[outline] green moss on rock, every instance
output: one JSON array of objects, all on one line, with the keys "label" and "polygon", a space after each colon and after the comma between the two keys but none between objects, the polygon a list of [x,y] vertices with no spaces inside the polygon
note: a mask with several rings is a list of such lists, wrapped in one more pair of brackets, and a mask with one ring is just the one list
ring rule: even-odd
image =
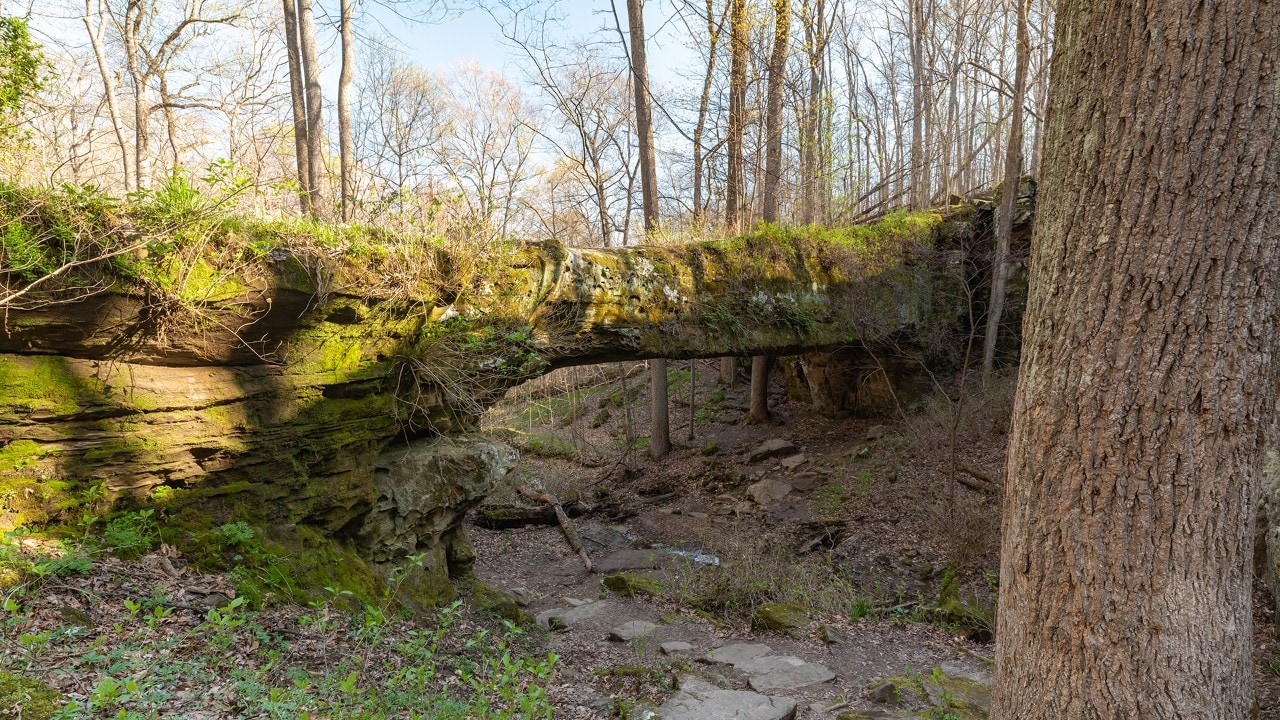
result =
[{"label": "green moss on rock", "polygon": [[45,683],[13,673],[0,670],[0,709],[5,710],[19,708],[21,717],[25,720],[48,720],[58,711],[62,704],[62,695]]},{"label": "green moss on rock", "polygon": [[784,631],[802,627],[809,622],[809,614],[807,609],[801,606],[783,603],[766,603],[757,607],[752,617],[752,625],[757,628],[778,631]]},{"label": "green moss on rock", "polygon": [[656,579],[639,574],[623,572],[607,576],[601,582],[602,587],[624,597],[630,597],[639,595],[650,596],[659,594],[661,590],[661,585]]}]

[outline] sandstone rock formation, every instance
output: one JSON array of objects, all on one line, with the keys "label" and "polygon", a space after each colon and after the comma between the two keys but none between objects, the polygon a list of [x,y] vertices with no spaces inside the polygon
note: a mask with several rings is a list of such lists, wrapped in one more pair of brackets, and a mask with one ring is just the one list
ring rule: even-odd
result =
[{"label": "sandstone rock formation", "polygon": [[236,229],[226,225],[213,240],[175,251],[171,262],[147,258],[149,273],[92,267],[84,279],[5,307],[0,352],[0,527],[64,519],[86,504],[156,507],[169,540],[187,548],[202,548],[219,525],[243,521],[260,530],[267,549],[285,559],[296,592],[333,583],[372,594],[406,557],[423,557],[428,569],[407,586],[426,599],[448,595],[439,585],[449,568],[465,573],[467,549],[457,523],[511,462],[510,450],[490,443],[422,446],[422,439],[463,433],[505,389],[556,367],[618,359],[710,357],[730,354],[787,353],[925,334],[960,317],[952,278],[924,262],[933,250],[957,248],[971,236],[973,209],[957,207],[947,212],[892,216],[878,225],[841,232],[767,229],[735,240],[615,249],[571,249],[551,241],[484,260],[405,243],[362,254],[289,243],[261,228],[251,231],[277,245],[270,252],[250,251]]}]

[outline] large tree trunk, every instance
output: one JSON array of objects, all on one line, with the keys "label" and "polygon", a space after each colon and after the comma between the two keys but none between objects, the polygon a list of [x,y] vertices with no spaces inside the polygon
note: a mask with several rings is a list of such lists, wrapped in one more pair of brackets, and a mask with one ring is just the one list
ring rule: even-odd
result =
[{"label": "large tree trunk", "polygon": [[342,221],[351,221],[354,208],[354,150],[351,123],[350,94],[353,77],[354,61],[353,0],[340,0],[340,26],[342,59],[338,89],[338,113],[340,160],[340,214]]},{"label": "large tree trunk", "polygon": [[1280,25],[1269,0],[1180,4],[1133,3],[1126,0],[1066,0],[1060,7],[1020,380],[1013,421],[1005,496],[996,679],[992,717],[1001,720],[1134,718],[1238,720],[1252,710],[1251,599],[1254,499],[1261,462],[1261,441],[1276,402],[1277,210]]},{"label": "large tree trunk", "polygon": [[302,69],[302,58],[295,0],[283,0],[284,29],[288,63],[292,106],[300,211],[306,215],[312,212],[310,180],[311,176],[305,91]]},{"label": "large tree trunk", "polygon": [[996,349],[1005,300],[1008,275],[1008,261],[1012,243],[1013,216],[1017,203],[1022,165],[1023,125],[1023,105],[1025,100],[1027,70],[1030,48],[1030,41],[1027,23],[1027,10],[1030,0],[1017,0],[1017,42],[1009,140],[1006,150],[1004,178],[997,223],[996,253],[993,260],[991,290],[987,313],[982,367],[984,383],[989,379],[994,370]]},{"label": "large tree trunk", "polygon": [[791,0],[774,0],[775,28],[773,46],[767,72],[766,146],[765,175],[763,194],[762,215],[765,222],[777,222],[782,160],[782,118],[784,81],[790,40]]},{"label": "large tree trunk", "polygon": [[727,132],[727,164],[725,222],[730,232],[737,232],[743,223],[744,179],[744,161],[743,144],[746,120],[746,80],[749,43],[745,5],[746,0],[730,0],[729,13],[731,56],[729,87],[729,112]]}]

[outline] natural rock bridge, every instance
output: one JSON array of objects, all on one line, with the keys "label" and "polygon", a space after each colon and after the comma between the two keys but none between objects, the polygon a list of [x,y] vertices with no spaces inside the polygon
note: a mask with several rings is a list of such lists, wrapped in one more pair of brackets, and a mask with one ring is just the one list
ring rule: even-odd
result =
[{"label": "natural rock bridge", "polygon": [[8,310],[0,340],[0,472],[8,500],[0,524],[11,527],[68,515],[103,491],[108,500],[156,507],[172,541],[198,555],[218,526],[241,520],[257,528],[269,550],[285,558],[298,590],[333,585],[374,591],[379,576],[411,554],[424,554],[426,567],[405,586],[406,594],[427,601],[449,593],[448,572],[464,572],[471,558],[459,521],[505,471],[514,456],[508,447],[483,441],[454,442],[504,390],[556,367],[612,360],[781,354],[888,340],[920,343],[963,320],[967,309],[957,286],[967,247],[990,216],[969,206],[890,217],[876,225],[839,231],[764,229],[734,240],[605,250],[570,249],[552,242],[480,259],[423,247],[371,246],[354,253],[280,244],[250,253],[232,229],[215,242],[144,283],[111,278],[112,286],[75,300]]}]

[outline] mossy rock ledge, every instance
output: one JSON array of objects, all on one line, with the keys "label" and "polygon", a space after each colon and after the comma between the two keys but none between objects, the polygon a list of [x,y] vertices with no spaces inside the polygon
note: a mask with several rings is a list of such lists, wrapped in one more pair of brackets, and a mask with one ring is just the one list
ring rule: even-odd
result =
[{"label": "mossy rock ledge", "polygon": [[[788,354],[892,337],[898,345],[960,320],[953,279],[922,260],[934,250],[966,247],[973,238],[976,210],[959,207],[891,217],[880,224],[843,231],[765,227],[735,240],[615,249],[572,249],[553,242],[516,247],[477,274],[460,275],[465,260],[437,247],[369,256],[291,248],[284,238],[271,253],[239,253],[230,231],[186,252],[185,286],[100,271],[8,308],[0,345],[0,528],[74,522],[89,497],[117,508],[155,507],[166,537],[196,559],[218,564],[209,535],[226,523],[246,522],[276,558],[280,585],[303,597],[326,585],[375,596],[393,578],[402,596],[429,604],[452,595],[447,578],[467,575],[471,552],[460,521],[515,460],[510,448],[469,435],[481,412],[507,389],[556,367],[622,359],[713,357],[734,354]],[[397,570],[412,557],[421,570]]]}]

